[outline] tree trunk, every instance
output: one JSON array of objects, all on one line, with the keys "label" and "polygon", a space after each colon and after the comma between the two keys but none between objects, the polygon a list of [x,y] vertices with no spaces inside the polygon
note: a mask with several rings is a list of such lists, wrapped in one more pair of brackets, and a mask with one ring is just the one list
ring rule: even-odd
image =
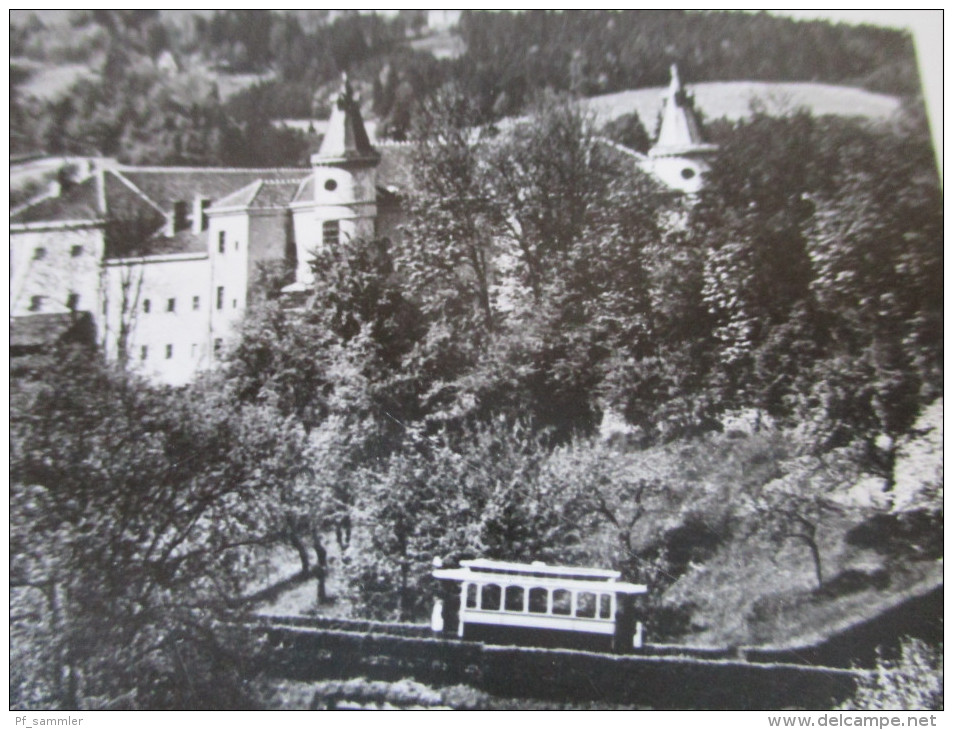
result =
[{"label": "tree trunk", "polygon": [[819,588],[823,586],[823,578],[821,560],[819,548],[816,542],[812,539],[804,539],[811,553],[812,558],[815,570],[815,573]]},{"label": "tree trunk", "polygon": [[302,575],[307,575],[310,570],[310,557],[306,546],[289,522],[289,526],[286,532],[287,538],[298,554],[301,565],[301,571]]},{"label": "tree trunk", "polygon": [[319,606],[327,602],[326,585],[327,559],[327,552],[323,545],[319,532],[315,529],[313,532],[313,542],[316,555],[317,599]]}]

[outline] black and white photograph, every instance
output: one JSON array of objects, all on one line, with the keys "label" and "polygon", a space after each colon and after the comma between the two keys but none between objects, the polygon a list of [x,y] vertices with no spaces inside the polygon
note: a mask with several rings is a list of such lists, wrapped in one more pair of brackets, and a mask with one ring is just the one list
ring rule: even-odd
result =
[{"label": "black and white photograph", "polygon": [[9,11],[9,728],[65,723],[101,730],[128,711],[278,711],[312,729],[321,710],[478,710],[753,711],[761,726],[845,724],[869,710],[918,727],[943,710],[943,283],[942,108],[942,48],[921,41],[942,34],[943,10],[873,11],[106,9]]}]

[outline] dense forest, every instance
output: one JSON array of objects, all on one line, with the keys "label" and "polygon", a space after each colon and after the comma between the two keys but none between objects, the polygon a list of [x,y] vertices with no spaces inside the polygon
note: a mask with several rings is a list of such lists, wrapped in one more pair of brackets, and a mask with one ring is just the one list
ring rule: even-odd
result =
[{"label": "dense forest", "polygon": [[[409,44],[427,29],[421,12],[403,12],[391,17],[345,13],[332,17],[325,11],[287,12],[228,10],[171,19],[156,11],[74,11],[66,24],[45,25],[37,16],[11,27],[11,145],[14,153],[44,152],[112,156],[138,164],[303,165],[314,142],[302,133],[271,127],[273,119],[323,117],[340,73],[347,70],[365,91],[367,110],[380,120],[380,133],[404,140],[423,100],[451,79],[474,101],[481,121],[523,112],[541,88],[587,95],[664,84],[670,64],[676,61],[692,81],[730,80],[817,81],[849,84],[898,95],[916,95],[918,84],[911,39],[898,31],[792,20],[761,14],[658,11],[621,12],[603,11],[498,13],[464,12],[457,30],[466,50],[457,58],[438,58]],[[85,64],[86,70],[65,94],[41,101],[20,92],[31,71],[30,63]],[[239,73],[265,74],[261,83],[223,98],[217,81]],[[164,53],[179,60],[176,74],[158,68]]]},{"label": "dense forest", "polygon": [[[256,605],[246,597],[275,580],[274,555],[288,552],[318,584],[314,609],[382,619],[427,620],[432,603],[431,561],[481,557],[612,567],[650,588],[641,610],[651,640],[715,645],[776,644],[931,581],[942,568],[942,205],[928,131],[919,103],[909,102],[900,117],[880,125],[800,113],[710,124],[716,151],[705,189],[696,200],[674,197],[603,141],[591,118],[576,105],[565,36],[579,44],[582,91],[658,81],[636,58],[685,56],[694,43],[717,52],[722,64],[695,62],[713,79],[738,74],[732,43],[701,43],[718,23],[762,29],[759,45],[796,24],[759,15],[682,14],[644,17],[644,39],[634,41],[639,14],[465,14],[461,26],[471,61],[426,62],[457,79],[416,98],[406,133],[413,144],[414,184],[403,234],[398,240],[350,240],[314,255],[315,293],[301,310],[281,305],[282,267],[263,267],[241,333],[217,369],[186,388],[155,388],[78,345],[11,362],[11,707],[241,709],[268,704],[260,657],[267,647],[248,642],[238,627]],[[244,95],[180,107],[168,84],[134,54],[111,70],[113,84],[88,80],[89,102],[62,101],[60,149],[88,144],[93,127],[136,161],[209,161],[185,142],[198,129],[218,141],[219,164],[268,153],[281,139],[243,146],[251,124],[236,120],[279,87],[258,86]],[[136,35],[147,49],[190,42],[221,64],[280,67],[287,32],[309,44],[353,25],[368,44],[355,64],[399,63],[382,50],[409,32],[394,21],[348,15],[331,23],[273,14],[266,36],[242,27],[236,10],[191,22],[193,35],[172,41],[158,16],[77,16],[74,25],[108,51],[112,36]],[[873,78],[905,37],[872,30],[809,25],[825,56],[770,55],[759,77]],[[503,88],[473,93],[481,78],[507,79],[506,67],[531,74],[506,90],[529,120],[503,133],[487,122]],[[942,696],[887,693],[888,672],[856,708],[898,709],[901,702],[942,703]],[[331,51],[301,73],[305,87],[339,70]],[[942,675],[942,663],[927,651],[912,676],[929,683]],[[531,73],[527,42],[492,45],[519,30],[548,60]],[[633,55],[602,62],[627,37]],[[618,38],[584,31],[614,21]],[[26,33],[17,52],[36,54]],[[851,63],[829,60],[849,48]]]}]

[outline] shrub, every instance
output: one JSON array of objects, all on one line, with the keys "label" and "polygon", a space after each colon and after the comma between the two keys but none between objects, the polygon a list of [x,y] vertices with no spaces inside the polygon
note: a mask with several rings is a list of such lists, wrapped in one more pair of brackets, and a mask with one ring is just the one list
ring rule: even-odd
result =
[{"label": "shrub", "polygon": [[848,710],[943,710],[943,670],[942,647],[933,647],[918,639],[908,639],[903,642],[899,661],[878,660],[875,670],[866,678],[860,680],[857,693],[838,708]]}]

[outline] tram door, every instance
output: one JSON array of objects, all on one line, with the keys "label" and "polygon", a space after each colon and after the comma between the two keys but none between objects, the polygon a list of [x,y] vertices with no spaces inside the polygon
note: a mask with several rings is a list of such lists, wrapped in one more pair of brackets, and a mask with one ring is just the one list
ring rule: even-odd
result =
[{"label": "tram door", "polygon": [[461,598],[460,593],[461,586],[460,582],[452,580],[438,580],[439,586],[438,596],[442,600],[443,636],[456,638],[459,625],[459,618]]},{"label": "tram door", "polygon": [[634,596],[617,592],[616,597],[617,608],[615,622],[615,631],[613,639],[613,652],[618,653],[631,653],[633,648],[633,637],[636,627],[636,617]]}]

